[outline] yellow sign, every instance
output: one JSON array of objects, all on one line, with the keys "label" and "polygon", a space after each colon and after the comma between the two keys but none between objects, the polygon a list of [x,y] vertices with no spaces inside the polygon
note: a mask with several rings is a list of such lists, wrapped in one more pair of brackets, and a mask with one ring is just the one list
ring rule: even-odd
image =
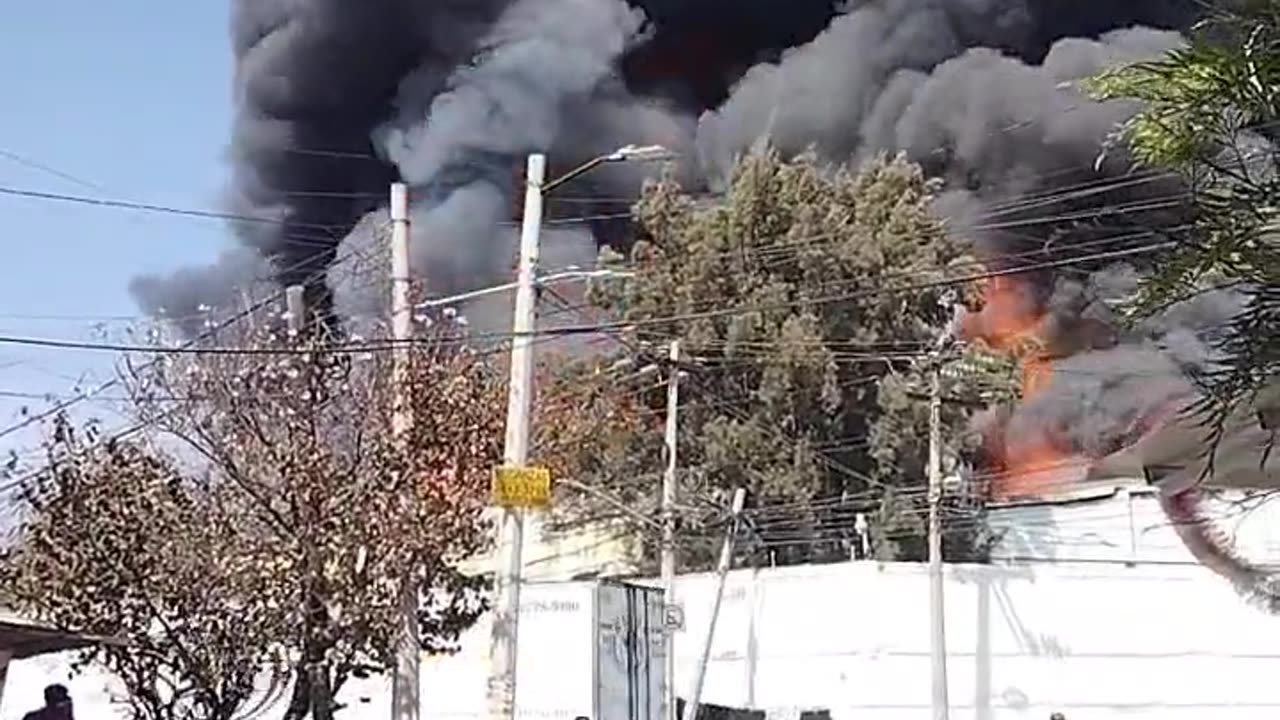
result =
[{"label": "yellow sign", "polygon": [[547,468],[537,467],[500,467],[494,471],[492,486],[492,499],[494,504],[503,507],[539,508],[548,506],[551,501],[551,473]]}]

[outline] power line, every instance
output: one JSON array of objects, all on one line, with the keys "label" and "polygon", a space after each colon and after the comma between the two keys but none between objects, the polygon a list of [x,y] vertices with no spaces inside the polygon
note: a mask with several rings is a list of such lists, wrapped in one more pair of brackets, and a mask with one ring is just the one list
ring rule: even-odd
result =
[{"label": "power line", "polygon": [[296,147],[274,147],[269,149],[274,150],[288,154],[292,154],[322,157],[367,160],[382,163],[387,162],[378,156],[368,153],[322,149],[316,149]]},{"label": "power line", "polygon": [[[230,212],[178,207],[163,205],[26,189],[0,185],[0,195],[109,208],[236,222],[271,225],[324,231],[328,232],[346,230],[351,223],[325,224],[284,220],[277,218],[239,214]],[[552,226],[578,224],[604,220],[630,218],[631,212],[616,212],[572,217],[548,219],[544,224]],[[500,221],[500,225],[519,225],[514,221]],[[341,197],[346,195],[339,193],[330,196]],[[304,194],[303,190],[289,194]]]},{"label": "power line", "polygon": [[105,188],[97,184],[11,151],[0,148],[0,155],[20,165],[43,172],[83,187],[101,192],[106,192]]},{"label": "power line", "polygon": [[[1147,254],[1172,247],[1176,243],[1160,242],[1142,246],[1092,254],[1059,260],[1028,264],[956,277],[892,287],[882,287],[841,294],[782,302],[686,313],[640,319],[609,321],[585,325],[570,325],[537,329],[529,333],[535,336],[589,334],[628,330],[682,322],[828,304],[872,297],[968,284],[994,278],[1009,276],[1093,261]],[[215,354],[290,354],[300,352],[315,352],[285,349],[197,346],[190,344],[174,347],[84,342],[31,337],[0,336],[0,344],[27,345],[71,349],[150,353]],[[395,340],[375,343],[328,346],[325,350],[329,352],[360,352],[390,349],[396,346]],[[515,336],[510,331],[455,336],[445,339],[457,342],[492,339],[508,339]]]},{"label": "power line", "polygon": [[121,209],[230,221],[265,224],[324,230],[331,230],[345,227],[345,225],[290,222],[268,217],[242,215],[226,212],[174,207],[161,205],[30,190],[0,186],[0,194],[36,199]]},{"label": "power line", "polygon": [[861,291],[794,301],[687,313],[661,317],[619,321],[590,326],[557,328],[558,332],[598,332],[604,329],[631,329],[672,323],[731,316],[748,313],[777,311],[799,306],[812,306],[873,297],[888,294],[894,294],[967,284],[984,280],[1022,274],[1100,260],[1116,259],[1151,253],[1170,248],[1176,244],[1172,242],[1160,242],[1136,247],[1097,253],[1060,260],[1035,263],[964,275],[956,277],[892,287],[870,289]]},{"label": "power line", "polygon": [[[35,414],[0,430],[1,439],[63,412],[78,403],[89,399],[117,385],[121,381],[117,376],[69,400],[58,403],[45,411]],[[280,299],[286,292],[283,288],[224,320],[186,343],[183,347],[189,347],[208,338],[214,334],[231,326],[244,318],[249,317],[262,308]],[[362,254],[372,252],[374,245],[360,251],[350,251],[345,255],[338,258],[329,266],[313,272],[307,281],[313,281],[327,273],[331,268]],[[297,263],[289,269],[301,268],[312,261],[308,259]],[[154,359],[143,366],[148,367],[156,361]]]}]

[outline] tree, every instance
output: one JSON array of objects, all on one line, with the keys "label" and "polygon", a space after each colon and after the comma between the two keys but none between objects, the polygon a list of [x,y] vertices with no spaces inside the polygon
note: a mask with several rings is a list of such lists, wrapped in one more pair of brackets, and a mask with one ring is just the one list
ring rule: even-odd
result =
[{"label": "tree", "polygon": [[[45,467],[25,484],[22,494],[32,510],[19,547],[8,553],[0,575],[7,599],[57,625],[122,640],[97,647],[84,659],[100,661],[126,684],[134,717],[150,720],[229,720],[257,695],[254,683],[272,668],[270,614],[252,600],[253,584],[245,581],[236,534],[216,503],[207,502],[202,489],[188,482],[172,460],[144,441],[103,440],[92,425],[80,433],[64,418],[58,419],[46,448]],[[270,690],[255,699],[269,700]]]},{"label": "tree", "polygon": [[[919,362],[930,355],[962,296],[939,282],[962,266],[975,271],[962,243],[950,237],[929,209],[934,186],[904,159],[876,158],[859,171],[821,166],[810,154],[787,161],[771,150],[760,149],[741,159],[721,203],[690,197],[672,180],[649,185],[636,208],[638,239],[627,257],[606,254],[605,261],[627,271],[592,287],[592,300],[611,314],[632,352],[659,362],[669,338],[681,338],[687,360],[680,423],[680,462],[686,539],[698,522],[713,523],[718,515],[701,512],[709,506],[722,509],[736,486],[748,488],[753,512],[750,544],[769,561],[784,563],[848,557],[854,510],[873,512],[880,556],[920,557],[922,550],[926,411],[919,399]],[[576,417],[589,418],[595,430],[576,439],[577,477],[624,499],[641,516],[656,510],[665,393],[661,388],[600,391],[615,381],[596,361],[565,371],[557,388]],[[950,402],[944,412],[948,438],[962,439],[971,407]],[[949,396],[970,395],[974,384],[956,376],[947,382]],[[584,497],[588,513],[605,510]],[[657,545],[647,531],[649,557]],[[714,541],[699,561],[709,561]]]},{"label": "tree", "polygon": [[[414,349],[405,387],[416,421],[403,447],[390,431],[391,359],[387,343],[330,343],[314,335],[295,337],[268,329],[250,336],[237,351],[159,356],[154,364],[127,374],[132,409],[153,440],[150,461],[175,470],[168,484],[200,515],[189,523],[176,520],[153,530],[139,521],[140,543],[163,548],[177,565],[150,568],[156,584],[114,589],[96,610],[105,614],[100,629],[150,643],[149,627],[135,624],[110,602],[117,592],[136,592],[163,606],[178,601],[171,593],[200,588],[199,573],[210,549],[205,526],[212,522],[225,534],[226,579],[233,602],[188,608],[199,623],[236,625],[245,616],[261,617],[252,636],[239,639],[245,664],[265,663],[295,679],[287,717],[332,718],[335,694],[351,676],[389,668],[402,595],[411,581],[418,591],[420,636],[426,651],[444,651],[484,609],[483,579],[463,574],[457,564],[483,550],[487,539],[481,519],[491,470],[500,457],[501,385],[483,355],[460,348],[444,323]],[[72,541],[92,528],[96,513],[146,520],[126,487],[109,482],[112,466],[94,466],[92,476],[102,478],[91,504],[49,502],[37,505],[36,518]],[[66,582],[45,596],[29,592],[23,599],[41,615],[56,615],[73,627],[95,621],[76,600],[79,586],[108,571],[103,557],[74,558]],[[15,570],[19,582],[38,582],[23,569],[44,562],[45,545],[24,543]],[[76,495],[53,465],[47,473],[54,502]],[[191,663],[173,661],[168,669],[195,685]],[[115,457],[93,448],[86,461]],[[142,683],[130,685],[136,695],[148,692]],[[55,514],[39,508],[67,507]]]},{"label": "tree", "polygon": [[1154,171],[1173,171],[1185,180],[1197,214],[1189,232],[1171,234],[1178,243],[1170,258],[1147,279],[1132,309],[1136,315],[1148,314],[1211,288],[1237,288],[1248,298],[1243,311],[1218,336],[1221,366],[1199,378],[1206,393],[1202,408],[1219,424],[1242,402],[1250,401],[1280,374],[1280,248],[1275,235],[1280,162],[1280,8],[1274,2],[1248,1],[1223,4],[1196,28],[1188,44],[1156,60],[1112,69],[1091,80],[1088,87],[1097,98],[1138,100],[1142,107],[1117,133],[1138,162]]}]

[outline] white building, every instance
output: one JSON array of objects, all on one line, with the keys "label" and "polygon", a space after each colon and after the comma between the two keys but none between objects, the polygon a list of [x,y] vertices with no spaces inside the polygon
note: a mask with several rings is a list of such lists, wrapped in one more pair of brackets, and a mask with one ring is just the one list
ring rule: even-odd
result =
[{"label": "white building", "polygon": [[[1192,561],[1148,493],[1103,487],[1069,502],[1026,504],[991,511],[990,525],[1007,530],[991,564],[947,567],[946,607],[950,692],[954,720],[1046,719],[1056,709],[1070,718],[1258,719],[1280,716],[1280,685],[1273,681],[1280,664],[1280,620],[1244,603],[1226,583]],[[703,699],[716,705],[762,712],[768,718],[820,717],[889,720],[925,718],[930,703],[928,595],[925,566],[909,563],[852,562],[832,565],[734,571],[730,577],[714,643]],[[519,686],[523,718],[574,718],[579,710],[564,701],[568,678],[588,663],[589,643],[566,642],[565,622],[573,613],[570,585],[533,582],[525,592]],[[484,717],[483,691],[488,627],[483,621],[466,635],[460,655],[423,662],[423,719],[462,720]],[[677,690],[687,693],[708,619],[714,578],[693,574],[680,580],[678,594],[686,615],[686,630],[676,635]],[[1280,557],[1272,530],[1280,504],[1268,504],[1245,514],[1238,505],[1221,505],[1219,517],[1236,525],[1241,552],[1262,563]],[[388,718],[386,683],[372,682],[347,691],[347,718]],[[85,716],[103,717],[106,708],[84,706],[101,700],[102,679],[85,677],[71,685]],[[16,719],[24,708],[6,700],[0,720]],[[582,569],[561,565],[566,575]]]},{"label": "white building", "polygon": [[[32,621],[6,610],[0,610],[0,702],[9,697],[27,694],[26,688],[31,684],[27,679],[32,667],[38,667],[36,659],[49,654],[83,647],[104,640],[66,632]],[[65,662],[65,658],[56,658],[54,662]],[[36,683],[37,689],[41,691],[44,685]],[[41,699],[33,708],[43,703]],[[13,665],[17,669],[11,673]]]}]

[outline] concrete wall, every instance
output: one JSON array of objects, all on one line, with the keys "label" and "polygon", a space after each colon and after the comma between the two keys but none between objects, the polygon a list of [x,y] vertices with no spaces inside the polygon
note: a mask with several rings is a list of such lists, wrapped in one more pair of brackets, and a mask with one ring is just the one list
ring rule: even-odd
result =
[{"label": "concrete wall", "polygon": [[[523,555],[525,562],[525,576],[528,580],[540,582],[573,580],[582,576],[621,576],[633,574],[640,548],[626,527],[617,523],[601,522],[579,525],[568,531],[552,531],[542,524],[537,516],[530,516],[526,522]],[[476,573],[489,572],[495,562],[491,553],[472,558],[464,569]]]},{"label": "concrete wall", "polygon": [[[952,718],[1045,718],[1056,708],[1071,717],[1270,718],[1280,713],[1280,688],[1271,678],[1280,664],[1280,621],[1242,604],[1231,590],[1198,567],[1066,564],[1038,566],[956,566],[948,568],[946,592]],[[925,567],[912,564],[854,564],[734,573],[723,608],[706,689],[707,699],[720,705],[767,710],[772,715],[792,716],[805,709],[829,709],[832,718],[920,719],[928,712],[929,680],[928,594]],[[705,626],[711,579],[689,577],[680,585],[691,630]],[[677,637],[678,688],[688,687],[697,632]]]},{"label": "concrete wall", "polygon": [[[1005,523],[1011,531],[996,553],[1026,560],[986,566],[948,566],[946,588],[951,700],[954,720],[1045,719],[1055,709],[1069,717],[1178,720],[1274,718],[1280,716],[1280,620],[1243,603],[1219,578],[1190,561],[1150,497],[1105,496],[1071,505],[1010,508],[993,513],[993,524]],[[832,719],[916,720],[927,716],[929,696],[928,594],[925,567],[909,563],[866,563],[738,571],[731,574],[714,644],[704,699],[721,706],[766,711],[770,718],[798,718],[803,711],[828,710]],[[524,718],[573,718],[573,703],[556,702],[587,661],[564,622],[582,606],[573,604],[573,585],[531,585],[522,622],[521,696],[540,695]],[[467,634],[460,655],[424,661],[423,719],[469,720],[482,717],[488,626],[483,622]],[[686,612],[687,630],[677,635],[677,690],[687,692],[709,614],[714,578],[695,574],[680,579],[678,594]],[[1259,559],[1274,557],[1275,504],[1245,514],[1228,502],[1222,512],[1237,512],[1243,554]],[[61,671],[15,662],[0,720],[15,720],[32,705],[19,699]],[[347,718],[381,720],[388,716],[386,684],[377,681],[349,689]],[[106,717],[100,678],[85,677],[71,685],[84,717]]]}]

